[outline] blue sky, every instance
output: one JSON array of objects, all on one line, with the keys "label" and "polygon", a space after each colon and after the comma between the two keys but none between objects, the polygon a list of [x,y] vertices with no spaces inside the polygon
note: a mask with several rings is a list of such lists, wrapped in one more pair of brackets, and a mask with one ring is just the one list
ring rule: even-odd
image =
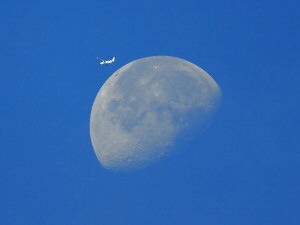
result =
[{"label": "blue sky", "polygon": [[[130,224],[170,224],[251,225],[256,224],[271,225],[284,224],[295,225],[300,223],[299,138],[300,29],[299,2],[295,0],[279,1],[275,0],[255,1],[236,0],[186,1],[57,1],[2,1],[0,17],[0,86],[1,90],[0,199],[0,224],[24,224],[70,224],[107,225]],[[216,80],[223,92],[222,104],[210,128],[195,142],[181,146],[181,153],[147,169],[125,174],[110,173],[102,168],[93,151],[89,134],[90,111],[95,97],[101,86],[112,73],[124,65],[136,59],[155,55],[167,55],[182,58],[192,62],[204,69]],[[116,57],[117,62],[113,67],[100,68],[95,56],[106,58]]]}]

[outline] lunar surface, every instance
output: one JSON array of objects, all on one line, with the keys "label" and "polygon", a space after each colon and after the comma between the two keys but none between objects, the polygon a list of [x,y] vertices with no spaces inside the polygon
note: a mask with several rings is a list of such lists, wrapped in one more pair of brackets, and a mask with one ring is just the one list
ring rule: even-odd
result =
[{"label": "lunar surface", "polygon": [[92,108],[90,120],[90,132],[92,144],[98,159],[104,168],[116,171],[126,171],[147,166],[172,153],[175,143],[180,134],[194,128],[202,130],[215,112],[221,97],[221,90],[215,81],[203,70],[197,66],[183,59],[166,56],[154,56],[136,60],[124,66],[111,75],[101,88],[97,95]]}]

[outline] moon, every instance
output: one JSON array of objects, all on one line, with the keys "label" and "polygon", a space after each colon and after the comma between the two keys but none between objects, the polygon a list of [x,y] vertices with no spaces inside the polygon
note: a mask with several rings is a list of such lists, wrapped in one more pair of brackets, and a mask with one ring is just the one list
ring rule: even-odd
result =
[{"label": "moon", "polygon": [[124,66],[111,75],[101,88],[94,101],[91,112],[90,121],[90,136],[95,153],[103,168],[114,171],[126,171],[145,167],[170,155],[175,147],[175,143],[182,133],[194,128],[201,130],[205,128],[216,110],[221,98],[221,91],[218,85],[209,74],[195,64],[179,58],[167,56],[153,56],[136,60]]}]

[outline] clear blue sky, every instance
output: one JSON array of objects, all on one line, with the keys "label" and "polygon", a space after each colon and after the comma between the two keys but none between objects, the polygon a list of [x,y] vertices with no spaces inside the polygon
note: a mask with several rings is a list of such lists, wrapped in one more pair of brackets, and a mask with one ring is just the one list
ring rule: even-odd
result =
[{"label": "clear blue sky", "polygon": [[[300,2],[295,0],[281,1],[277,0],[251,1],[246,0],[174,1],[157,0],[147,1],[12,1],[1,1],[0,8],[0,108],[0,177],[0,223],[10,225],[66,225],[116,225],[120,224],[141,225],[166,224],[213,225],[300,225],[300,179],[299,115],[300,55],[299,47],[300,33]],[[156,55],[167,55],[182,58],[197,64],[209,73],[220,86],[223,92],[223,100],[219,111],[209,130],[198,138],[198,142],[180,146],[181,153],[147,169],[125,174],[115,174],[103,169],[94,154],[89,135],[90,112],[95,97],[101,86],[114,71],[135,59]],[[117,63],[111,67],[99,67],[96,56],[107,58],[116,57]]]}]

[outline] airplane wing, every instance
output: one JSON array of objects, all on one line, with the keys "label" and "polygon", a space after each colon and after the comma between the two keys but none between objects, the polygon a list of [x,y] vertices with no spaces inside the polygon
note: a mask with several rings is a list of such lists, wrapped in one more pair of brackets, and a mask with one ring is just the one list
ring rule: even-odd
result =
[{"label": "airplane wing", "polygon": [[104,61],[104,60],[98,57],[95,57],[98,59],[102,61]]}]

